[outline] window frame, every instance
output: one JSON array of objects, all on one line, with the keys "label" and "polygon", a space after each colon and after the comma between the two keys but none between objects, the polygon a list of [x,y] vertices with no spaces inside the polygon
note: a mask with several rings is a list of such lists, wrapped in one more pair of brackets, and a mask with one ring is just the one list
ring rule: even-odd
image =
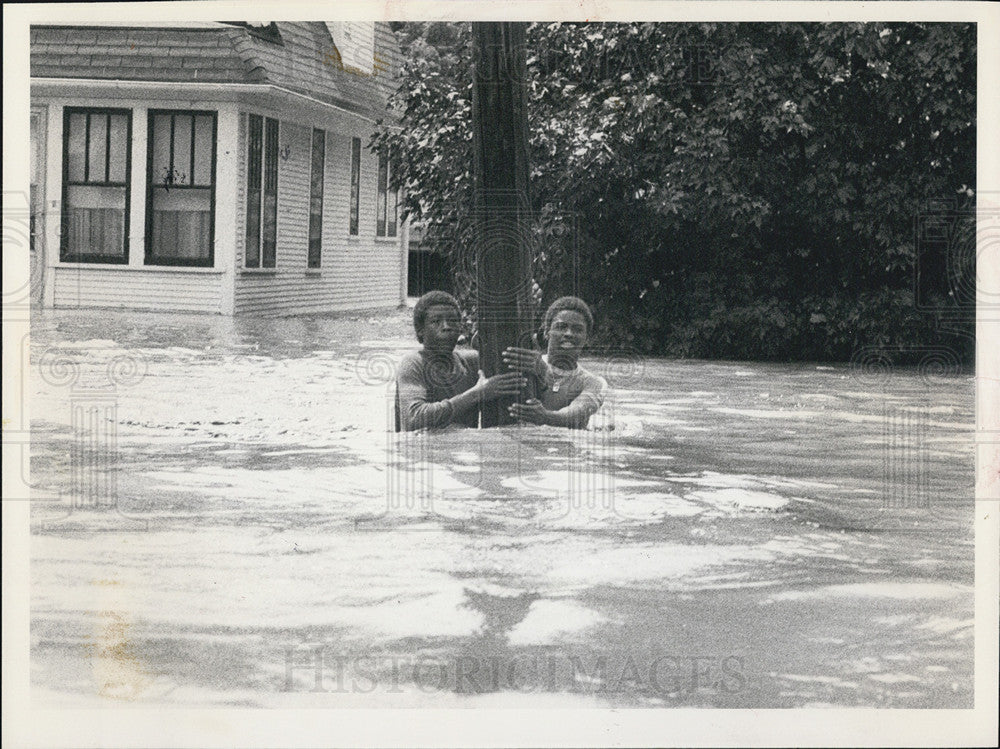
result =
[{"label": "window frame", "polygon": [[[218,112],[213,110],[176,109],[147,109],[147,135],[146,216],[144,265],[152,266],[214,267],[217,179],[218,121]],[[182,258],[158,257],[153,254],[152,238],[153,226],[153,189],[163,185],[154,185],[152,181],[155,120],[158,115],[183,115],[192,117],[191,139],[193,144],[195,140],[195,118],[199,116],[210,116],[212,120],[211,171],[208,258]],[[176,185],[171,189],[205,189],[205,186],[198,186],[193,185]],[[193,146],[190,157],[193,166],[195,158]],[[173,143],[171,143],[171,162],[173,159]],[[195,179],[192,165],[191,180]]]},{"label": "window frame", "polygon": [[[128,265],[130,254],[129,246],[132,172],[132,132],[133,110],[129,108],[72,106],[64,106],[63,110],[62,155],[62,172],[60,226],[59,261],[63,263],[88,263]],[[68,247],[70,235],[67,210],[69,206],[68,197],[70,187],[88,185],[102,187],[124,187],[123,249],[121,255],[112,255],[84,252],[71,252]],[[84,149],[85,157],[84,178],[88,177],[89,163],[90,114],[105,114],[109,119],[113,115],[126,116],[125,182],[121,183],[108,181],[96,183],[89,181],[69,183],[69,157],[70,117],[75,114],[88,115]],[[109,147],[110,139],[110,128],[106,128],[105,175],[109,176],[110,170]]]},{"label": "window frame", "polygon": [[[396,239],[399,235],[399,224],[398,207],[399,199],[398,188],[392,190],[391,186],[393,177],[393,161],[391,153],[380,152],[378,156],[377,175],[376,210],[376,239]],[[390,224],[388,207],[390,203],[392,197],[393,211],[393,219]],[[385,170],[385,180],[383,185],[383,165]],[[379,204],[380,199],[383,211],[379,212]],[[388,232],[391,225],[392,233]]]},{"label": "window frame", "polygon": [[350,191],[348,205],[349,210],[348,235],[356,237],[360,235],[360,194],[361,172],[361,137],[351,137],[351,168],[349,185]]},{"label": "window frame", "polygon": [[[246,178],[246,198],[244,219],[245,227],[244,237],[243,268],[247,270],[264,270],[268,271],[276,269],[278,228],[279,169],[278,165],[280,134],[280,120],[256,113],[248,113],[246,148],[247,159]],[[265,234],[265,200],[269,192],[268,186],[271,180],[273,175],[274,210],[273,215],[274,236],[273,240],[274,248],[269,264],[265,263],[265,242],[268,238]],[[251,204],[252,194],[250,180],[255,171],[259,177],[260,185],[254,189],[259,190],[259,201],[255,206],[259,212],[256,229],[256,264],[252,265],[248,262],[251,236]],[[255,156],[251,151],[253,147],[252,133],[254,119],[260,121],[260,152],[256,171],[253,163]],[[273,142],[273,153],[269,155],[268,144]],[[269,128],[273,124],[273,138],[269,138]]]},{"label": "window frame", "polygon": [[[309,206],[309,223],[307,239],[307,269],[321,269],[323,236],[323,219],[325,192],[326,148],[327,132],[319,128],[312,128],[310,155]],[[318,227],[317,243],[314,254],[313,239],[313,232]],[[320,147],[318,168],[319,172],[317,182],[317,142]],[[318,214],[314,212],[314,204],[318,201]],[[318,195],[315,193],[318,184]]]}]

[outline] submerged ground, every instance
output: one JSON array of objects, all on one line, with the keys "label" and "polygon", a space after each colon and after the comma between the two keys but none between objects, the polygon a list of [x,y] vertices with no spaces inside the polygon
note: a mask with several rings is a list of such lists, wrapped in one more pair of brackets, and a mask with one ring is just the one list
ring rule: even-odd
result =
[{"label": "submerged ground", "polygon": [[575,434],[542,426],[398,436],[387,432],[392,366],[413,343],[408,313],[273,320],[66,310],[35,314],[31,332],[32,481],[31,614],[33,698],[44,704],[144,704],[274,706],[649,706],[796,707],[800,706],[971,707],[973,662],[973,378],[941,372],[594,357],[584,364],[607,377],[617,396],[597,422],[612,429]]}]

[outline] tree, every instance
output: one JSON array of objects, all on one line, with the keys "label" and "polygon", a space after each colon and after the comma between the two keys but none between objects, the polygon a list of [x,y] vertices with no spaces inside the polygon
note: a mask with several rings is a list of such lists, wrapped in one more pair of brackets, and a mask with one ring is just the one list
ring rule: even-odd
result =
[{"label": "tree", "polygon": [[[539,217],[541,279],[549,300],[569,288],[566,257],[580,252],[582,294],[598,308],[599,334],[609,345],[627,344],[643,352],[700,357],[845,359],[864,345],[949,345],[971,354],[971,327],[948,333],[938,325],[940,315],[969,302],[955,297],[956,278],[946,279],[942,248],[917,243],[915,229],[930,200],[946,206],[959,221],[975,208],[975,27],[970,24],[733,24],[532,24],[527,45],[532,194]],[[407,60],[399,101],[404,110],[402,130],[381,130],[375,144],[399,149],[409,212],[438,228],[451,226],[470,199],[469,25],[422,24],[401,28]],[[922,293],[927,312],[917,309],[913,281],[919,268],[938,268]],[[580,216],[574,228],[563,219],[568,210]],[[953,272],[974,273],[974,261]]]}]

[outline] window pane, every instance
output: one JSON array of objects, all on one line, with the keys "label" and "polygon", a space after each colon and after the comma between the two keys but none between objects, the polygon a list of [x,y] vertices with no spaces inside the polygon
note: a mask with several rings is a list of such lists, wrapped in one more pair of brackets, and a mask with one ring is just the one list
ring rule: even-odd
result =
[{"label": "window pane", "polygon": [[74,113],[69,116],[66,159],[68,166],[68,182],[86,182],[85,164],[86,114]]},{"label": "window pane", "polygon": [[389,195],[389,199],[390,205],[388,209],[388,222],[387,235],[391,237],[395,237],[397,233],[398,205],[398,190],[393,190]]},{"label": "window pane", "polygon": [[278,122],[267,117],[265,124],[264,163],[264,186],[265,192],[277,193],[278,170]]},{"label": "window pane", "polygon": [[105,114],[92,112],[89,116],[89,160],[87,182],[106,182],[105,176],[107,144],[107,119]]},{"label": "window pane", "polygon": [[261,189],[248,189],[247,226],[247,234],[245,252],[245,266],[249,268],[260,267],[260,247]]},{"label": "window pane", "polygon": [[172,184],[168,179],[170,175],[170,136],[171,116],[159,114],[154,116],[152,155],[152,162],[149,176],[150,184],[157,185]]},{"label": "window pane", "polygon": [[320,267],[321,261],[322,235],[322,197],[311,200],[308,242],[309,242],[307,263],[310,268]]},{"label": "window pane", "polygon": [[195,118],[195,155],[194,184],[207,186],[212,184],[213,144],[213,126],[214,118],[207,115],[200,115]]},{"label": "window pane", "polygon": [[309,234],[310,238],[320,238],[322,234],[322,216],[323,204],[321,196],[312,199],[310,205],[310,225]]},{"label": "window pane", "polygon": [[325,141],[324,132],[320,130],[314,130],[313,136],[312,151],[311,192],[314,195],[323,195],[325,149]]},{"label": "window pane", "polygon": [[153,187],[152,194],[151,256],[159,259],[209,260],[211,248],[211,189],[172,190],[164,187]]},{"label": "window pane", "polygon": [[36,226],[36,216],[39,211],[38,200],[39,194],[38,180],[40,167],[39,141],[40,115],[32,111],[30,115],[29,148],[29,247],[32,252],[35,248]]},{"label": "window pane", "polygon": [[39,144],[40,129],[39,116],[33,112],[30,116],[29,135],[29,181],[32,186],[38,184],[38,166],[39,156],[38,152]]},{"label": "window pane", "polygon": [[173,159],[174,177],[173,184],[182,185],[190,185],[192,174],[191,156],[192,116],[178,114],[174,116],[174,155]]},{"label": "window pane", "polygon": [[262,131],[263,127],[262,117],[255,115],[250,115],[248,133],[248,185],[252,188],[261,186]]},{"label": "window pane", "polygon": [[94,255],[124,257],[125,187],[79,186],[68,186],[64,219],[66,223],[66,252],[71,255]]},{"label": "window pane", "polygon": [[265,121],[264,144],[263,194],[262,217],[262,267],[272,268],[276,266],[276,239],[278,170],[278,121],[267,117]]},{"label": "window pane", "polygon": [[276,195],[265,193],[263,201],[262,256],[262,267],[274,268],[276,263],[276,206],[277,202]]},{"label": "window pane", "polygon": [[111,126],[110,149],[108,156],[110,161],[109,178],[110,182],[126,182],[126,169],[129,145],[128,140],[128,118],[124,115],[111,115]]}]

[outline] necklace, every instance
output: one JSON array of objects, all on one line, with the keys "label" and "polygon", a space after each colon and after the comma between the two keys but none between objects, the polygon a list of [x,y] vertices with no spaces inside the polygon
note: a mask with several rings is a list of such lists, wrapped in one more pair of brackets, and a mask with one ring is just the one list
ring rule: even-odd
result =
[{"label": "necklace", "polygon": [[575,370],[568,370],[562,369],[550,364],[549,366],[553,377],[553,384],[551,388],[552,392],[558,392],[564,380],[574,373]]}]

